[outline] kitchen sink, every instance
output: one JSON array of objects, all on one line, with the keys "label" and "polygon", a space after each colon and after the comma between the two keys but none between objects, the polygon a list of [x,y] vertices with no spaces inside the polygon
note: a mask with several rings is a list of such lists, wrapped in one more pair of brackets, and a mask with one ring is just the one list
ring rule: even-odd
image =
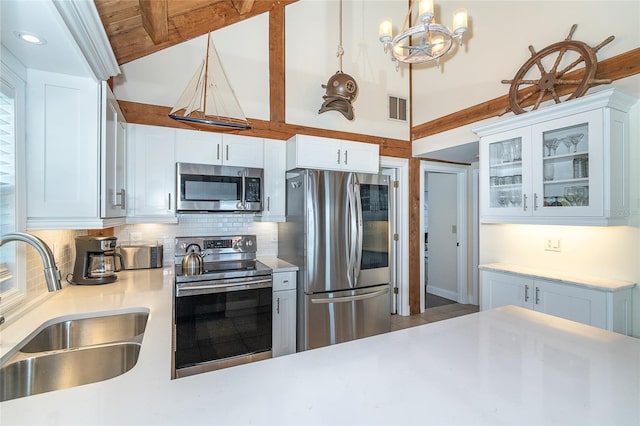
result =
[{"label": "kitchen sink", "polygon": [[66,320],[49,325],[21,347],[20,352],[31,353],[77,348],[120,341],[141,341],[148,317],[148,313],[135,312],[131,313]]},{"label": "kitchen sink", "polygon": [[0,368],[0,401],[4,401],[22,397],[106,380],[120,375],[130,370],[136,364],[140,350],[141,345],[137,343],[119,343],[53,353],[39,356],[33,356],[10,363]]},{"label": "kitchen sink", "polygon": [[78,386],[110,379],[125,373],[134,367],[137,362],[148,317],[148,310],[109,315],[96,315],[80,318],[58,320],[33,333],[0,361],[0,402],[21,397]]}]

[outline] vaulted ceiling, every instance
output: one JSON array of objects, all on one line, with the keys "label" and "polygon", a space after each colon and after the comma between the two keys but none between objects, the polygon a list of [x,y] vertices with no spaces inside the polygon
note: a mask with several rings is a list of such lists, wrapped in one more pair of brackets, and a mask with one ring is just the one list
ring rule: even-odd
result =
[{"label": "vaulted ceiling", "polygon": [[94,0],[97,9],[117,60],[120,65],[193,38],[269,11],[275,8],[280,8],[298,0]]}]

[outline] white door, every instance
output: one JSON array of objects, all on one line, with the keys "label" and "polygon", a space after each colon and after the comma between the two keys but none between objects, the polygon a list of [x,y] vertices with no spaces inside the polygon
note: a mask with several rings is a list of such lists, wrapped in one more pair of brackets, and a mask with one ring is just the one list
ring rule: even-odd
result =
[{"label": "white door", "polygon": [[427,254],[428,258],[426,272],[426,292],[452,300],[458,301],[457,250],[458,243],[457,220],[457,174],[429,172],[425,178],[428,197],[428,215],[426,233],[428,233]]}]

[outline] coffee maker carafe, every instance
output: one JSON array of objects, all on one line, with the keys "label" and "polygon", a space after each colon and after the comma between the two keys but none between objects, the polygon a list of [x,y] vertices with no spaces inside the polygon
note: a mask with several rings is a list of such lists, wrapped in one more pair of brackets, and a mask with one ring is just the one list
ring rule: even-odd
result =
[{"label": "coffee maker carafe", "polygon": [[[124,261],[121,255],[115,252],[117,238],[112,236],[108,237],[96,236],[75,236],[76,252],[76,256],[73,274],[68,281],[73,284],[102,284],[111,283],[117,280],[117,276],[115,273],[124,269]],[[116,264],[116,258],[120,262],[119,268]]]}]

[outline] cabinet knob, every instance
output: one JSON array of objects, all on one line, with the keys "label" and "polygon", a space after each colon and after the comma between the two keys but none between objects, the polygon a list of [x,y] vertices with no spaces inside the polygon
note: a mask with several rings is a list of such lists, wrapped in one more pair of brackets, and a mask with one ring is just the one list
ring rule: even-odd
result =
[{"label": "cabinet knob", "polygon": [[524,298],[525,302],[528,302],[529,298],[529,286],[527,285],[525,285],[525,296]]},{"label": "cabinet knob", "polygon": [[337,152],[337,164],[340,164],[340,149],[338,149]]},{"label": "cabinet knob", "polygon": [[526,211],[527,211],[528,206],[527,205],[527,198],[528,200],[527,194],[523,194],[523,210]]},{"label": "cabinet knob", "polygon": [[344,155],[344,164],[347,165],[348,163],[348,150],[345,150]]},{"label": "cabinet knob", "polygon": [[534,193],[534,205],[533,207],[535,212],[538,208],[538,194],[536,193]]},{"label": "cabinet knob", "polygon": [[539,287],[536,287],[535,290],[535,303],[538,304],[540,303],[539,292]]},{"label": "cabinet knob", "polygon": [[277,302],[276,305],[276,312],[277,314],[281,313],[279,311],[279,304],[280,298],[278,297],[276,301]]}]

